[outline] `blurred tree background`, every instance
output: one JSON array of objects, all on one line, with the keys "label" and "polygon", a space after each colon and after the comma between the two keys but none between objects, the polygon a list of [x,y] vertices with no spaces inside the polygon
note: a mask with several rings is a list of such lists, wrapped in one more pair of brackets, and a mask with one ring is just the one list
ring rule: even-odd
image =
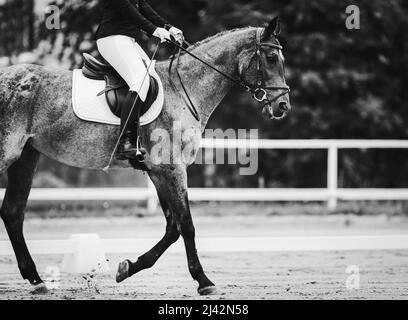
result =
[{"label": "blurred tree background", "polygon": [[[174,25],[183,29],[188,40],[194,42],[224,30],[251,25],[261,26],[278,14],[283,22],[283,32],[281,36],[286,62],[287,81],[293,90],[291,96],[293,112],[285,121],[273,122],[264,119],[250,97],[235,90],[227,97],[208,123],[210,128],[259,128],[261,138],[280,139],[408,139],[408,34],[408,2],[404,0],[362,0],[358,1],[338,0],[227,0],[149,0],[152,6]],[[93,37],[101,15],[100,0],[83,0],[35,1],[35,6],[30,5],[31,0],[0,0],[0,66],[28,62],[75,69],[82,64],[81,52],[97,54]],[[219,186],[238,187],[262,185],[273,187],[324,187],[326,183],[326,153],[320,150],[304,151],[270,151],[261,151],[258,175],[248,177],[239,176],[236,166],[192,166],[191,172],[191,186]],[[408,187],[408,167],[405,163],[408,153],[400,150],[352,150],[340,152],[340,186],[345,187]],[[134,185],[138,177],[126,174],[117,176],[64,167],[48,159],[42,159],[36,181],[37,186],[85,186]],[[59,6],[61,15],[61,30],[48,30],[45,26],[45,2]],[[361,11],[361,30],[348,30],[345,26],[345,8],[350,4],[358,5]],[[138,39],[151,56],[153,42],[146,38]],[[168,58],[172,48],[161,46],[160,59]],[[27,21],[23,25],[33,28],[21,28],[21,12]],[[32,6],[36,12],[36,18],[31,17]]]}]

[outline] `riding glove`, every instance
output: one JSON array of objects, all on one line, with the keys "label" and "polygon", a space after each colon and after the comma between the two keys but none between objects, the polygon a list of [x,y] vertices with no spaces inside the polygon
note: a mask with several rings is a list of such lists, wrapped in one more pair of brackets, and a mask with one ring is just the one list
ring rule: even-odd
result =
[{"label": "riding glove", "polygon": [[182,31],[179,29],[175,27],[171,27],[169,30],[170,34],[175,38],[175,40],[181,44],[182,44],[184,40],[184,36]]},{"label": "riding glove", "polygon": [[170,32],[163,28],[158,28],[154,31],[153,35],[161,40],[161,43],[165,42],[167,40],[171,40],[171,36]]}]

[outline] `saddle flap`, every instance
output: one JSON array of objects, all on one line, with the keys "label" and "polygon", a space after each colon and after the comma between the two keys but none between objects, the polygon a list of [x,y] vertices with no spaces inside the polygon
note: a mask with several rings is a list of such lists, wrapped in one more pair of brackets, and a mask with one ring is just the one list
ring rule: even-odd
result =
[{"label": "saddle flap", "polygon": [[[120,119],[113,114],[108,104],[105,96],[97,96],[97,94],[104,90],[106,86],[106,84],[104,80],[95,81],[85,77],[82,70],[78,69],[74,70],[73,77],[72,106],[76,115],[82,120],[87,121],[112,125],[120,125]],[[141,116],[140,121],[140,125],[143,126],[147,125],[154,121],[160,114],[163,108],[164,98],[164,92],[162,83],[160,78],[156,71],[152,69],[152,75],[157,83],[158,89],[158,93],[157,97],[148,111]],[[127,94],[127,88],[125,91]]]},{"label": "saddle flap", "polygon": [[[83,53],[84,63],[82,70],[83,75],[88,78],[94,80],[105,80],[106,86],[104,90],[98,93],[98,96],[105,95],[107,103],[113,114],[120,117],[121,110],[123,105],[127,100],[127,95],[129,91],[129,87],[123,79],[111,65],[102,63],[91,55]],[[158,93],[158,88],[157,81],[150,75],[150,88],[145,102],[141,111],[142,116],[146,112],[147,112],[157,97]],[[154,63],[151,64],[154,68]],[[147,68],[145,60],[144,62]]]}]

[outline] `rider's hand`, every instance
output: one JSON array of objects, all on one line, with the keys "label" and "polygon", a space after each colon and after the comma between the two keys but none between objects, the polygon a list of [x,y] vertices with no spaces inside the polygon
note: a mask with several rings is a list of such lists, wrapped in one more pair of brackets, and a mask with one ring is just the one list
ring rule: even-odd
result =
[{"label": "rider's hand", "polygon": [[179,29],[175,27],[171,27],[169,31],[171,35],[175,38],[175,40],[181,44],[182,44],[184,40],[184,36],[182,31]]},{"label": "rider's hand", "polygon": [[161,43],[165,42],[167,40],[171,40],[171,36],[170,32],[163,28],[158,28],[154,31],[153,35],[161,40]]}]

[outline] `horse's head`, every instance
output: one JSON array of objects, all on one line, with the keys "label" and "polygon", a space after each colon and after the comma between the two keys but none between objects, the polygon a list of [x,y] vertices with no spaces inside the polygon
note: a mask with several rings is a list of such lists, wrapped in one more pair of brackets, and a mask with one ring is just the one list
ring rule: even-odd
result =
[{"label": "horse's head", "polygon": [[272,119],[284,119],[291,109],[289,95],[290,90],[285,81],[284,58],[282,51],[282,47],[279,42],[277,37],[281,30],[279,18],[274,18],[266,28],[257,30],[255,46],[251,45],[251,48],[242,53],[239,62],[239,72],[244,83],[253,94],[254,99],[260,104],[263,113]]}]

